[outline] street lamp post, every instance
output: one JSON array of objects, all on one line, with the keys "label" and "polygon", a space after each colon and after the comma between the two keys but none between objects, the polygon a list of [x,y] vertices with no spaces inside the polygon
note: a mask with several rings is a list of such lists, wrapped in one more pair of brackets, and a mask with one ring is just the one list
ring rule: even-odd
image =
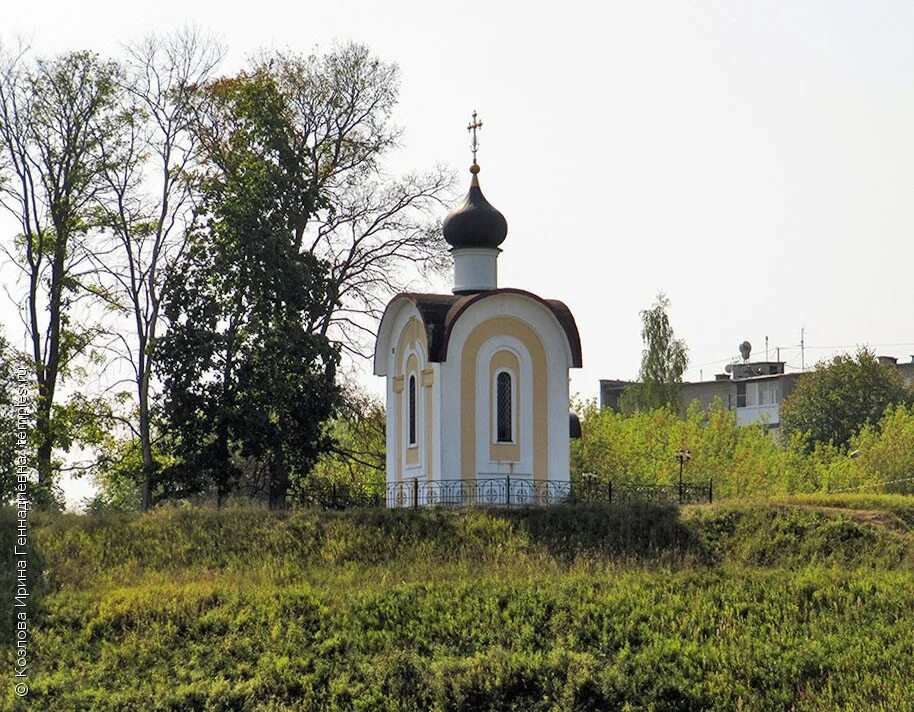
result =
[{"label": "street lamp post", "polygon": [[679,478],[678,485],[679,503],[682,504],[684,499],[683,494],[683,471],[685,462],[691,459],[691,454],[689,449],[685,448],[681,448],[676,452],[675,456],[679,462]]}]

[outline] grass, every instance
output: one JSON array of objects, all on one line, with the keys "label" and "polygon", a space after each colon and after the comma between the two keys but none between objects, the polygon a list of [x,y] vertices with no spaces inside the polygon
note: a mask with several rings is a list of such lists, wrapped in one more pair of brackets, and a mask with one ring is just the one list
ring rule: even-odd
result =
[{"label": "grass", "polygon": [[[35,555],[41,563],[40,596],[34,603],[30,710],[635,710],[912,709],[914,642],[914,498],[832,495],[673,509],[643,505],[499,511],[371,511],[270,513],[259,509],[163,510],[144,515],[54,516],[37,521]],[[9,689],[0,700],[3,709],[26,709]],[[10,532],[11,513],[4,512],[4,532]]]}]

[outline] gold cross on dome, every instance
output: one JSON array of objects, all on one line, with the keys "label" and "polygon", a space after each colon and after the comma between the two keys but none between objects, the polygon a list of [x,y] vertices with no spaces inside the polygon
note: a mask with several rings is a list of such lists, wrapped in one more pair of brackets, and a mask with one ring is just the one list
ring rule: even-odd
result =
[{"label": "gold cross on dome", "polygon": [[473,156],[473,164],[476,165],[476,157],[478,146],[477,130],[483,128],[483,122],[477,120],[477,113],[475,110],[472,114],[472,122],[467,126],[467,130],[472,133],[471,148]]}]

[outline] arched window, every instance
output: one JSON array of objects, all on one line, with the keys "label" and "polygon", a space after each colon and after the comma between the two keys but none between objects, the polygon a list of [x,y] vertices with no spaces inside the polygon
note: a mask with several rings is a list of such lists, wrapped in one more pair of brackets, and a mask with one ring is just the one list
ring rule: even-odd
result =
[{"label": "arched window", "polygon": [[513,442],[513,398],[512,377],[510,373],[503,371],[497,374],[496,383],[496,442],[503,443]]},{"label": "arched window", "polygon": [[416,380],[415,375],[410,375],[408,385],[408,429],[409,435],[408,444],[411,446],[416,445]]}]

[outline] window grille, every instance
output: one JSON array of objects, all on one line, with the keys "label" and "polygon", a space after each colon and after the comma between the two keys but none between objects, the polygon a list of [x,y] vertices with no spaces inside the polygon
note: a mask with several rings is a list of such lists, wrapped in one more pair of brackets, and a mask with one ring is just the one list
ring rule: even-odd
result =
[{"label": "window grille", "polygon": [[414,375],[409,376],[408,395],[408,418],[409,438],[408,445],[416,445],[416,379]]},{"label": "window grille", "polygon": [[513,442],[512,431],[513,408],[512,397],[512,378],[510,374],[506,372],[502,372],[498,374],[496,382],[497,422],[496,442]]}]

